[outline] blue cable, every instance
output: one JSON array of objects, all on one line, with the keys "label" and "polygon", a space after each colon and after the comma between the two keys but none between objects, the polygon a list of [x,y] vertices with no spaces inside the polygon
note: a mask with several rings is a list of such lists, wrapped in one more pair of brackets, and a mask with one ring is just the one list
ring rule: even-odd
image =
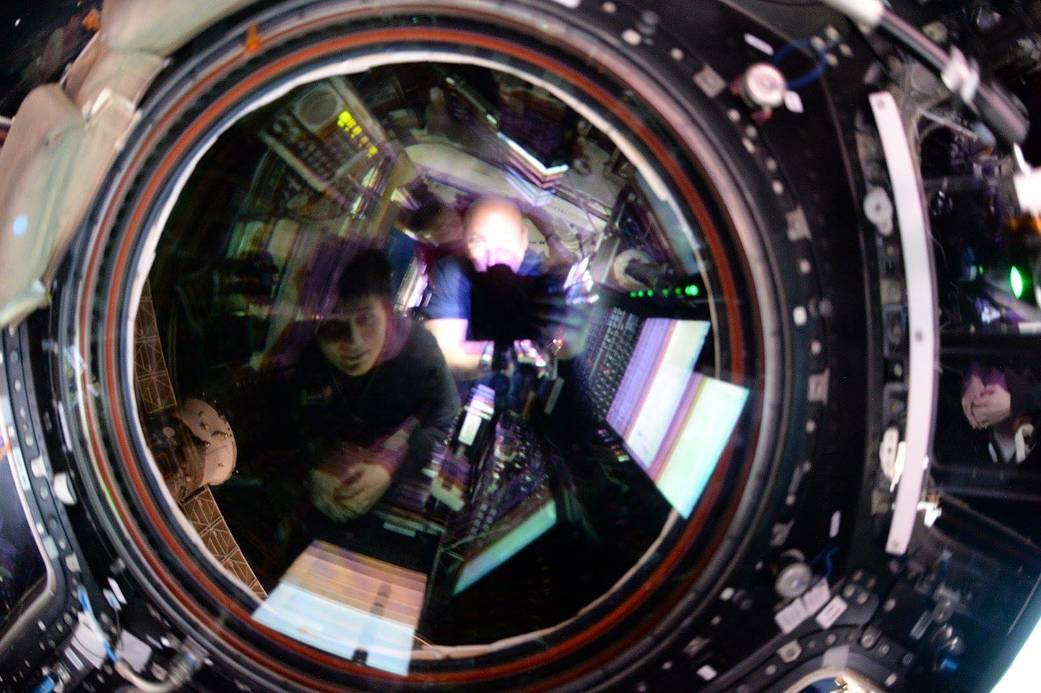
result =
[{"label": "blue cable", "polygon": [[[819,78],[824,72],[827,66],[826,51],[822,48],[817,50],[818,60],[816,66],[809,71],[791,80],[786,80],[787,89],[795,90],[806,86]],[[802,39],[786,45],[777,51],[772,58],[772,64],[778,66],[782,60],[795,50],[812,48],[809,39]]]},{"label": "blue cable", "polygon": [[[80,585],[77,591],[77,596],[82,610],[96,623],[94,613],[88,597],[87,592],[84,586]],[[107,657],[113,662],[118,661],[118,656],[108,641],[103,635],[103,633],[99,633]]]},{"label": "blue cable", "polygon": [[772,63],[776,66],[789,54],[794,50],[798,48],[809,48],[811,45],[809,39],[803,39],[789,43],[773,54]]},{"label": "blue cable", "polygon": [[825,547],[810,563],[811,567],[819,562],[823,558],[825,562],[825,572],[824,577],[829,577],[833,571],[832,557],[838,550],[838,545],[831,545],[833,546]]}]

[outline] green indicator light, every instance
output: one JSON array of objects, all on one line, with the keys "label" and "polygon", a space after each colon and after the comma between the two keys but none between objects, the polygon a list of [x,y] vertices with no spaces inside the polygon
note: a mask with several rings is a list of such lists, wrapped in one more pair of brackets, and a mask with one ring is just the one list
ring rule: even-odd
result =
[{"label": "green indicator light", "polygon": [[637,292],[635,291],[630,291],[629,293],[629,297],[631,298],[635,298],[637,294]]},{"label": "green indicator light", "polygon": [[685,287],[685,294],[689,296],[698,296],[700,292],[698,287],[692,284]]},{"label": "green indicator light", "polygon": [[1013,265],[1010,270],[1009,279],[1011,290],[1016,299],[1020,299],[1024,293],[1025,285],[1024,278],[1019,268]]},{"label": "green indicator light", "polygon": [[644,297],[645,293],[643,290],[641,290],[637,292],[637,297],[641,298]]},{"label": "green indicator light", "polygon": [[653,297],[654,295],[654,291],[649,289],[647,293],[648,297]]}]

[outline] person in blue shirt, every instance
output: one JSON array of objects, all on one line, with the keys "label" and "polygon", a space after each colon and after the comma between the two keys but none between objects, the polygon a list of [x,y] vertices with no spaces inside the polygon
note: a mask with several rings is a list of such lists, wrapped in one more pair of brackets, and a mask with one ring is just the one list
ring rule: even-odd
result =
[{"label": "person in blue shirt", "polygon": [[490,197],[475,201],[466,212],[463,225],[465,255],[446,255],[439,258],[429,270],[429,300],[423,311],[426,329],[435,337],[453,374],[460,380],[472,380],[487,374],[490,370],[494,345],[490,340],[474,339],[471,323],[471,293],[474,273],[484,273],[493,267],[502,266],[519,275],[536,274],[539,268],[538,257],[528,253],[528,234],[521,212],[513,202],[502,198]]}]

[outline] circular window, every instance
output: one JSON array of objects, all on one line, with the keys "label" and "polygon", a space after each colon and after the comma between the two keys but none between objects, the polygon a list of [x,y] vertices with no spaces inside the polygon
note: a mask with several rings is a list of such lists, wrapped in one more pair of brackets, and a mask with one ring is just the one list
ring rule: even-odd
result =
[{"label": "circular window", "polygon": [[364,17],[349,4],[342,14],[274,16],[260,30],[262,49],[243,55],[235,31],[187,62],[156,89],[126,152],[87,275],[93,299],[82,306],[81,330],[91,338],[105,399],[97,411],[105,435],[94,442],[101,475],[170,607],[222,627],[226,652],[302,683],[400,677],[433,684],[599,676],[639,654],[641,637],[688,610],[724,571],[753,509],[748,495],[779,452],[777,424],[783,344],[764,228],[777,222],[769,199],[758,206],[754,167],[719,111],[695,94],[663,91],[653,69],[624,60],[618,46],[574,25],[557,35],[545,25],[556,13],[495,19],[454,12]]}]

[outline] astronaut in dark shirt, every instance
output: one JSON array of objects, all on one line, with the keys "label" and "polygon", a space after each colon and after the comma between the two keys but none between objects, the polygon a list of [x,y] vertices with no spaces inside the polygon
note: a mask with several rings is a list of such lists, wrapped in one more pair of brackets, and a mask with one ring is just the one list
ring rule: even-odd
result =
[{"label": "astronaut in dark shirt", "polygon": [[460,407],[459,397],[445,360],[433,336],[420,325],[393,312],[390,285],[391,268],[383,251],[368,250],[353,254],[339,274],[335,293],[317,313],[286,327],[259,372],[245,373],[245,383],[222,388],[227,393],[221,405],[241,442],[240,471],[266,486],[271,512],[291,517],[312,516],[314,509],[337,524],[365,515],[399,477],[417,474],[431,456],[435,443],[449,435]]},{"label": "astronaut in dark shirt", "polygon": [[344,244],[334,244],[320,254],[337,271],[325,282],[312,282],[326,298],[300,296],[298,305],[311,307],[304,317],[285,328],[258,369],[242,369],[211,385],[204,394],[227,418],[238,444],[237,474],[216,492],[230,526],[262,584],[270,587],[312,540],[323,539],[345,547],[380,541],[373,531],[380,522],[370,511],[396,482],[431,481],[421,473],[438,442],[448,437],[461,407],[456,387],[435,338],[420,325],[393,312],[390,265],[383,251],[357,251]]},{"label": "astronaut in dark shirt", "polygon": [[328,518],[343,521],[366,513],[382,497],[397,474],[415,474],[430,457],[434,444],[447,435],[461,404],[439,346],[428,331],[393,312],[390,291],[390,267],[383,252],[367,251],[357,256],[342,272],[336,304],[317,322],[314,341],[305,349],[292,377],[292,413],[299,436],[306,441],[312,503]]}]

